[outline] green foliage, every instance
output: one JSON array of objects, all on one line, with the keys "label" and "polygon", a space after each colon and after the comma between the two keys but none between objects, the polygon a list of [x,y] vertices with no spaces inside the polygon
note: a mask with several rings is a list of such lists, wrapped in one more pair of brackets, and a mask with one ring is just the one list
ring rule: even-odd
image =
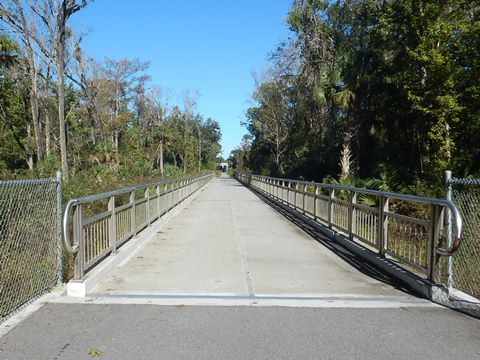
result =
[{"label": "green foliage", "polygon": [[402,190],[400,182],[397,180],[399,176],[398,171],[390,166],[380,163],[377,170],[378,174],[376,178],[370,178],[364,181],[363,185],[368,188],[386,192],[398,192]]},{"label": "green foliage", "polygon": [[[268,81],[260,83],[252,96],[257,105],[247,111],[246,127],[252,137],[251,147],[242,156],[247,166],[257,173],[311,179],[334,177],[346,169],[365,181],[363,185],[386,191],[405,191],[425,194],[441,194],[444,170],[449,169],[460,175],[480,174],[480,147],[477,140],[480,126],[480,3],[472,0],[448,0],[439,2],[434,0],[360,1],[325,1],[299,0],[294,3],[286,21],[293,33],[293,39],[280,45],[271,58],[271,65],[266,77]],[[278,157],[278,146],[272,139],[272,116],[275,112],[281,114],[284,138],[280,138],[282,154]],[[264,101],[272,93],[268,84],[280,84],[282,102]],[[348,154],[340,161],[346,149]],[[353,175],[349,175],[345,181],[350,181]]]},{"label": "green foliage", "polygon": [[17,60],[20,49],[17,43],[10,38],[4,34],[0,34],[0,67],[8,67],[14,65]]},{"label": "green foliage", "polygon": [[166,164],[165,167],[165,177],[168,178],[177,178],[183,176],[183,174],[182,170],[177,167],[176,167],[171,164]]},{"label": "green foliage", "polygon": [[[91,59],[84,60],[85,54],[76,49],[75,59],[79,68],[77,76],[69,75],[72,80],[65,88],[65,113],[68,132],[67,152],[72,181],[73,194],[92,193],[95,187],[109,188],[146,179],[169,177],[215,168],[217,155],[221,152],[221,131],[218,122],[195,112],[194,101],[182,111],[178,106],[168,107],[162,98],[158,87],[147,90],[148,75],[144,73],[149,63],[124,59],[118,61],[107,59],[102,63],[97,63]],[[40,177],[55,176],[55,171],[61,168],[57,103],[54,82],[50,70],[39,67],[38,81],[36,91],[39,105],[40,133],[35,133],[32,120],[31,87],[25,67],[26,63],[18,44],[3,34],[0,37],[0,177],[5,178]],[[49,145],[44,158],[38,159],[36,141],[37,137]]]}]

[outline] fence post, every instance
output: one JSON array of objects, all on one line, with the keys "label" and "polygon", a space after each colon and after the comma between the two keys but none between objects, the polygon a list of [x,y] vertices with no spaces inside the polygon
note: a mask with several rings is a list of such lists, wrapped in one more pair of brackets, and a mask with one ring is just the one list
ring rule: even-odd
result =
[{"label": "fence post", "polygon": [[62,270],[62,262],[63,264],[62,257],[62,219],[62,183],[61,172],[57,170],[56,175],[56,199],[57,203],[56,216],[56,220],[57,224],[56,225],[57,246],[56,273],[57,285],[61,285],[63,281]]},{"label": "fence post", "polygon": [[136,196],[135,191],[133,191],[130,193],[130,197],[131,211],[131,229],[132,235],[134,238],[137,234],[136,217]]},{"label": "fence post", "polygon": [[108,211],[112,212],[111,213],[110,215],[109,230],[109,246],[112,250],[113,255],[116,251],[116,223],[115,202],[115,197],[111,196],[108,203]]},{"label": "fence post", "polygon": [[83,234],[82,213],[82,205],[78,204],[75,209],[73,219],[73,244],[78,246],[78,250],[74,257],[74,280],[79,280],[83,278],[84,274],[85,249],[84,242]]},{"label": "fence post", "polygon": [[[445,214],[446,226],[446,236],[447,240],[448,248],[450,248],[452,244],[452,216],[451,211],[448,207]],[[447,259],[447,288],[450,290],[453,286],[454,277],[453,270],[453,256],[448,256]],[[452,201],[452,185],[451,181],[452,177],[452,172],[448,170],[445,173],[446,197],[447,200]]]},{"label": "fence post", "polygon": [[431,216],[429,226],[428,258],[428,279],[433,282],[437,284],[440,282],[440,271],[441,269],[440,256],[435,250],[438,244],[439,240],[442,217],[443,210],[441,206],[432,204],[431,209]]},{"label": "fence post", "polygon": [[385,196],[380,196],[379,200],[378,227],[378,250],[380,254],[384,256],[386,253],[388,238],[388,217],[385,213],[389,211],[389,199],[384,197]]},{"label": "fence post", "polygon": [[349,239],[353,240],[353,236],[355,231],[356,231],[356,226],[355,221],[356,211],[354,205],[356,202],[357,195],[354,191],[350,191],[349,198],[349,207],[348,226]]},{"label": "fence post", "polygon": [[318,218],[317,213],[317,200],[319,193],[319,187],[315,185],[314,186],[314,190],[313,194],[314,194],[313,212],[314,216],[314,220],[317,221]]}]

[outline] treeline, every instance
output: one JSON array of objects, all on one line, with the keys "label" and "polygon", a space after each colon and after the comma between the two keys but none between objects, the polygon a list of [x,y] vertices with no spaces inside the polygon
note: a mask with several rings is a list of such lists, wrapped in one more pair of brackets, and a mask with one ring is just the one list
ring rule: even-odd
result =
[{"label": "treeline", "polygon": [[171,105],[172,95],[151,84],[148,69],[149,64],[136,59],[106,59],[99,61],[89,56],[81,49],[81,38],[67,24],[68,18],[87,5],[87,1],[54,0],[36,0],[28,1],[8,0],[0,3],[0,176],[4,178],[15,176],[50,176],[54,170],[62,169],[65,180],[84,172],[100,181],[113,176],[117,179],[137,177],[172,176],[214,168],[220,149],[221,131],[217,122],[198,113],[197,108],[198,93],[185,90],[180,97],[180,105]]},{"label": "treeline", "polygon": [[254,105],[247,110],[245,125],[248,131],[240,146],[231,153],[231,161],[257,173],[320,181],[328,176],[346,184],[358,184],[360,179],[376,179],[371,183],[381,189],[429,193],[441,188],[444,170],[451,169],[457,176],[480,175],[480,3],[475,0],[342,0],[338,1],[316,0],[295,0],[286,20],[293,34],[272,53],[267,71],[257,78],[257,86],[253,96]]}]

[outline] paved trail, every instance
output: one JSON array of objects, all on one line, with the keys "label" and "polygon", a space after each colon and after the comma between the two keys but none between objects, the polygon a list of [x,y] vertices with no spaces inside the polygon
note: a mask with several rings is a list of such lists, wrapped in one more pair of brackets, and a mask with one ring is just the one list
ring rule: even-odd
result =
[{"label": "paved trail", "polygon": [[223,177],[214,181],[163,228],[154,224],[155,236],[143,245],[130,260],[121,265],[94,288],[87,298],[78,299],[54,295],[36,311],[0,338],[0,359],[91,359],[95,352],[102,359],[411,359],[480,359],[480,321],[415,297],[405,291],[395,282],[322,237],[312,238],[234,180]]},{"label": "paved trail", "polygon": [[213,182],[185,209],[169,223],[167,228],[159,230],[154,239],[145,245],[131,261],[118,268],[92,292],[99,295],[196,295],[229,296],[314,297],[329,294],[371,297],[378,296],[415,299],[391,286],[358,271],[263,202],[249,190],[231,178],[220,178]]}]

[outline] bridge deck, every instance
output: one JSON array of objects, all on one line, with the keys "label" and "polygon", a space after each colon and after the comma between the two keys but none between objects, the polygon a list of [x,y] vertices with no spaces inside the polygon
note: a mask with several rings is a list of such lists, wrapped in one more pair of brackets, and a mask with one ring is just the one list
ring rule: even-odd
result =
[{"label": "bridge deck", "polygon": [[21,315],[15,328],[0,326],[0,359],[85,359],[100,353],[102,359],[365,359],[471,359],[480,357],[480,321],[413,297],[388,284],[388,279],[330,242],[312,238],[264,203],[251,192],[229,178],[220,178],[211,184],[164,228],[154,224],[150,231],[156,234],[127,262],[119,267],[94,289],[91,297],[77,298],[52,294],[46,299],[31,306],[40,308]]},{"label": "bridge deck", "polygon": [[[388,284],[358,270],[350,264],[353,259],[339,249],[329,249],[318,242],[265,203],[248,189],[229,177],[222,177],[212,183],[179,214],[168,223],[167,227],[156,230],[155,236],[140,249],[131,260],[119,267],[92,291],[97,295],[180,295],[225,296],[311,297],[330,295],[359,297],[414,298]],[[363,266],[363,272],[368,268]]]}]

